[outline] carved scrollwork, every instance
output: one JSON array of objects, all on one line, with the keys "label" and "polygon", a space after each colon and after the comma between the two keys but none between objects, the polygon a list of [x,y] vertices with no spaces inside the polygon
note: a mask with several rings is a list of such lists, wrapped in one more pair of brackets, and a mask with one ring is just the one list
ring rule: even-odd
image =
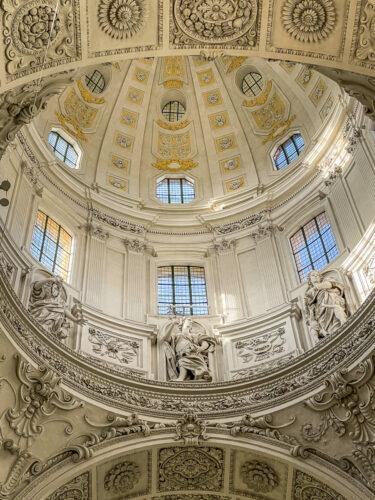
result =
[{"label": "carved scrollwork", "polygon": [[354,444],[360,444],[375,443],[375,417],[373,411],[375,404],[375,383],[372,379],[374,374],[374,357],[361,363],[356,371],[355,375],[350,375],[340,370],[336,372],[326,381],[327,389],[321,393],[309,399],[307,403],[308,407],[323,414],[320,426],[316,427],[309,423],[302,426],[302,436],[308,441],[319,441],[331,427],[340,437],[347,433]]},{"label": "carved scrollwork", "polygon": [[32,439],[43,432],[44,428],[44,423],[48,422],[49,418],[59,409],[67,411],[82,407],[83,403],[78,401],[64,391],[60,387],[61,379],[52,371],[43,366],[39,367],[37,370],[33,370],[29,364],[16,355],[17,363],[17,377],[21,383],[16,407],[7,411],[5,416],[10,427],[16,435],[26,440],[27,444],[31,443]]},{"label": "carved scrollwork", "polygon": [[366,0],[363,9],[361,13],[360,21],[359,38],[358,44],[356,52],[356,57],[361,60],[375,61],[375,0]]},{"label": "carved scrollwork", "polygon": [[179,419],[176,424],[176,440],[183,439],[186,445],[198,444],[200,440],[207,440],[208,438],[206,434],[206,424],[203,420],[199,419],[193,409],[189,408],[184,414],[183,418]]}]

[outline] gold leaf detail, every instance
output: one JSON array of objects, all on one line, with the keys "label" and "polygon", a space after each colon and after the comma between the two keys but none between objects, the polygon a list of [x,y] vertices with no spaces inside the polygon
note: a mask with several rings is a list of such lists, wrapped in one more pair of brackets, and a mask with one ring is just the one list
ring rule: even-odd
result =
[{"label": "gold leaf detail", "polygon": [[[82,130],[76,121],[76,120],[68,116],[66,116],[62,114],[57,111],[55,111],[55,113],[59,121],[63,127],[69,134],[78,139],[80,139],[86,142],[87,142],[87,140]],[[74,128],[73,129],[69,127],[69,125]]]},{"label": "gold leaf detail", "polygon": [[246,107],[253,107],[263,105],[267,100],[272,89],[272,83],[273,82],[269,81],[265,90],[265,91],[256,98],[249,101],[244,100],[242,104]]},{"label": "gold leaf detail", "polygon": [[164,87],[164,88],[171,89],[175,88],[179,89],[183,87],[183,82],[178,80],[169,80],[163,83]]},{"label": "gold leaf detail", "polygon": [[184,120],[180,122],[176,123],[172,123],[164,122],[163,121],[159,119],[157,122],[158,125],[163,128],[169,130],[179,130],[184,128],[191,123],[190,122],[189,120]]},{"label": "gold leaf detail", "polygon": [[[276,122],[272,127],[268,136],[263,140],[263,144],[266,144],[267,142],[274,141],[281,137],[290,129],[292,122],[296,119],[296,115],[293,115],[290,119],[282,122]],[[280,131],[277,133],[275,132]]]},{"label": "gold leaf detail", "polygon": [[[159,159],[151,165],[160,170],[172,172],[176,172],[190,170],[198,166],[198,163],[193,161],[192,159],[186,160],[179,159],[174,157],[175,158],[163,159]],[[177,164],[180,166],[176,168],[171,167],[172,164]]]},{"label": "gold leaf detail", "polygon": [[82,97],[86,102],[96,104],[101,104],[105,103],[105,99],[103,97],[101,98],[97,98],[92,95],[84,86],[81,80],[77,80],[77,85],[80,91]]},{"label": "gold leaf detail", "polygon": [[247,58],[248,57],[237,57],[233,56],[232,58],[231,56],[231,62],[227,70],[227,72],[228,74],[240,67]]}]

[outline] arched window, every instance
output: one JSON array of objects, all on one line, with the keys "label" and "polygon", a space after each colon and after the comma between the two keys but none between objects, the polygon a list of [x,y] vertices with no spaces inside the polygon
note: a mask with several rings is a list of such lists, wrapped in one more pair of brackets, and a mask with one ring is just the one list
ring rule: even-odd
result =
[{"label": "arched window", "polygon": [[173,204],[185,204],[190,202],[195,199],[195,190],[194,183],[184,178],[166,178],[161,181],[157,183],[157,188],[156,192],[157,198],[166,203]]},{"label": "arched window", "polygon": [[85,78],[87,88],[93,93],[98,93],[96,94],[102,93],[105,88],[105,81],[104,77],[101,72],[97,71],[99,70],[95,70],[91,73],[86,75]]},{"label": "arched window", "polygon": [[338,256],[338,251],[333,233],[329,222],[326,213],[324,212],[311,220],[301,228],[290,238],[290,242],[298,273],[300,282],[306,281],[308,273],[312,270],[319,270],[324,267],[336,257]]},{"label": "arched window", "polygon": [[79,155],[74,146],[65,139],[56,131],[51,131],[49,138],[49,143],[56,157],[65,163],[68,167],[73,168],[77,168]]},{"label": "arched window", "polygon": [[158,267],[158,314],[163,315],[169,314],[198,315],[204,315],[208,314],[208,306],[206,288],[205,272],[203,267],[175,265],[176,266],[166,266]]},{"label": "arched window", "polygon": [[279,146],[276,151],[273,155],[273,160],[276,170],[280,170],[284,168],[288,165],[299,156],[305,145],[301,133],[297,133],[292,135],[289,139]]},{"label": "arched window", "polygon": [[163,116],[170,122],[176,122],[180,120],[184,115],[186,111],[184,105],[180,102],[176,100],[172,100],[174,101],[170,101],[163,106],[162,112]]},{"label": "arched window", "polygon": [[48,269],[55,274],[66,280],[68,276],[71,252],[72,248],[72,237],[62,226],[57,223],[42,211],[38,211],[32,239],[30,251],[34,258],[40,262]]},{"label": "arched window", "polygon": [[262,92],[263,88],[263,78],[261,74],[257,72],[249,72],[243,77],[242,82],[242,91],[246,96],[251,97],[256,96]]}]

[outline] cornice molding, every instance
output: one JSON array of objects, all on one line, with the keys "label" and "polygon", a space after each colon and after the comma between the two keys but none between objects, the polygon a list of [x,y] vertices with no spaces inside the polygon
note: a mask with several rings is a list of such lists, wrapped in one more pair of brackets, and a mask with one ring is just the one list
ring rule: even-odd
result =
[{"label": "cornice molding", "polygon": [[199,414],[213,417],[217,415],[234,416],[246,412],[267,412],[287,403],[296,401],[321,389],[327,376],[337,370],[349,368],[373,351],[375,335],[375,290],[355,314],[334,334],[325,338],[312,349],[279,367],[235,381],[210,383],[176,382],[171,383],[142,379],[136,376],[91,363],[90,359],[71,350],[46,331],[32,318],[11,288],[2,269],[0,269],[0,318],[6,332],[19,347],[20,351],[37,365],[45,364],[61,376],[64,385],[83,397],[98,401],[107,406],[129,411],[138,411],[146,415],[165,416],[185,410],[193,404]]}]

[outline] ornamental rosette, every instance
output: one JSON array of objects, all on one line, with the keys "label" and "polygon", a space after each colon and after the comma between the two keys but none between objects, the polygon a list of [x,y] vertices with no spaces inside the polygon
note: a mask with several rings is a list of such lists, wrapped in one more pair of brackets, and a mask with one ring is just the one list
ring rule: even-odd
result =
[{"label": "ornamental rosette", "polygon": [[252,461],[247,461],[242,465],[240,474],[242,479],[247,486],[251,489],[257,492],[267,493],[275,489],[279,484],[279,479],[277,474],[269,465],[264,462]]},{"label": "ornamental rosette", "polygon": [[109,491],[113,491],[118,493],[133,489],[136,484],[139,480],[140,474],[140,469],[138,465],[134,462],[128,462],[126,461],[117,465],[108,471],[105,477],[104,482],[104,488]]},{"label": "ornamental rosette", "polygon": [[99,12],[98,14],[99,24],[103,31],[112,38],[120,40],[132,37],[140,30],[144,23],[146,12],[143,0],[101,0],[99,6]]},{"label": "ornamental rosette", "polygon": [[336,9],[332,0],[287,0],[282,8],[282,23],[287,32],[294,38],[302,42],[318,42],[324,40],[328,37],[335,27],[337,19]]}]

